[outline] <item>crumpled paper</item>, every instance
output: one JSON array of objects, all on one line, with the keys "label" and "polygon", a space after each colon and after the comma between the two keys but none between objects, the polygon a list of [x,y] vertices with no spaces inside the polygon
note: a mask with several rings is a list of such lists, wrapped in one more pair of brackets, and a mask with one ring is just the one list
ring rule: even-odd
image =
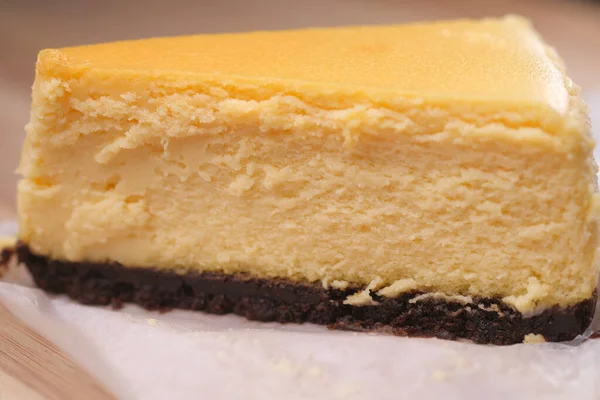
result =
[{"label": "crumpled paper", "polygon": [[[285,325],[247,321],[237,316],[217,316],[178,310],[161,314],[130,305],[117,312],[108,308],[81,306],[62,296],[50,296],[35,288],[23,268],[12,268],[0,284],[0,300],[16,315],[67,353],[121,399],[142,399],[147,400],[212,398],[221,399],[382,399],[444,399],[449,400],[559,399],[600,400],[600,340],[579,340],[564,344],[521,344],[502,347],[486,346],[432,339],[406,338],[383,335],[334,331],[315,325]],[[587,100],[597,112],[592,118],[600,125],[600,94]],[[16,230],[15,223],[0,224],[0,232],[9,233]],[[596,329],[600,329],[600,321],[597,314]]]}]

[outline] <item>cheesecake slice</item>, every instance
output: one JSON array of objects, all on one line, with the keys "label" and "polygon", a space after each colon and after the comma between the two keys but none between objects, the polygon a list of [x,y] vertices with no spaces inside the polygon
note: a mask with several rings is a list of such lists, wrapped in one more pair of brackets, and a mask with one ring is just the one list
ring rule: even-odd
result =
[{"label": "cheesecake slice", "polygon": [[255,320],[328,324],[336,328],[390,332],[394,334],[468,339],[481,343],[509,344],[523,341],[527,335],[542,335],[548,341],[570,340],[585,331],[592,318],[598,276],[596,170],[587,111],[557,54],[544,44],[525,19],[510,17],[395,26],[353,27],[163,38],[46,50],[39,53],[30,120],[19,170],[19,255],[40,288],[90,304],[134,302],[150,309],[183,308],[218,313],[235,313]]}]

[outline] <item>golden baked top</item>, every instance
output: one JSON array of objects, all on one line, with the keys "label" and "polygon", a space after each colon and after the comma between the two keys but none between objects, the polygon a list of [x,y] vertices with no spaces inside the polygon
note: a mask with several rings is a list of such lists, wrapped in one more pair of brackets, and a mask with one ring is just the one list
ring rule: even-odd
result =
[{"label": "golden baked top", "polygon": [[328,106],[324,102],[355,104],[365,99],[372,105],[404,109],[407,104],[424,103],[439,106],[466,104],[474,111],[479,105],[487,110],[501,109],[528,114],[522,122],[535,125],[556,122],[568,112],[570,84],[563,74],[561,63],[550,49],[545,46],[527,20],[513,16],[500,19],[468,20],[407,25],[308,29],[291,31],[204,35],[140,40],[42,51],[38,67],[39,74],[60,77],[85,75],[115,82],[147,81],[184,81],[210,84],[217,82],[240,98],[261,100],[277,94],[289,94],[320,107]]}]

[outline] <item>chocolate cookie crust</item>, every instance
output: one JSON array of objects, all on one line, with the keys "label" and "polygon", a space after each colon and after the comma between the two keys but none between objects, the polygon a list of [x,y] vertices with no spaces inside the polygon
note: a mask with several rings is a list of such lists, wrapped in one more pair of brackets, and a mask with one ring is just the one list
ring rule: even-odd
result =
[{"label": "chocolate cookie crust", "polygon": [[83,304],[120,306],[124,303],[135,303],[150,310],[187,309],[219,314],[234,313],[252,320],[297,323],[309,322],[328,326],[332,328],[365,331],[379,331],[404,336],[436,337],[446,339],[467,339],[479,343],[506,345],[522,342],[525,335],[531,333],[543,335],[547,341],[568,341],[583,333],[590,324],[594,314],[595,297],[565,309],[554,307],[528,319],[498,299],[474,298],[472,303],[464,304],[438,299],[427,299],[411,302],[420,292],[407,293],[395,298],[377,298],[379,305],[357,307],[343,304],[344,298],[360,289],[325,289],[319,284],[301,283],[278,279],[259,279],[247,276],[212,273],[193,273],[182,275],[157,269],[125,267],[115,263],[78,263],[56,260],[34,254],[25,244],[18,244],[17,251],[19,261],[25,264],[39,287],[50,293],[62,293]]}]

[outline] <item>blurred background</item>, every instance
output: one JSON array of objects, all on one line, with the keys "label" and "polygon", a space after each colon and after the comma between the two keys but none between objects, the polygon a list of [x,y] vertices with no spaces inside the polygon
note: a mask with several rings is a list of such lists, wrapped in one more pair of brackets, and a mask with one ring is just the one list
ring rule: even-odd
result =
[{"label": "blurred background", "polygon": [[600,98],[600,1],[564,0],[145,0],[0,0],[0,219],[11,218],[15,212],[15,171],[29,111],[30,91],[37,52],[42,48],[57,47],[133,38],[215,32],[292,28],[296,27],[391,23],[467,17],[498,16],[511,13],[524,15],[532,20],[547,42],[555,46],[566,61],[572,78],[583,88],[586,98]]}]

